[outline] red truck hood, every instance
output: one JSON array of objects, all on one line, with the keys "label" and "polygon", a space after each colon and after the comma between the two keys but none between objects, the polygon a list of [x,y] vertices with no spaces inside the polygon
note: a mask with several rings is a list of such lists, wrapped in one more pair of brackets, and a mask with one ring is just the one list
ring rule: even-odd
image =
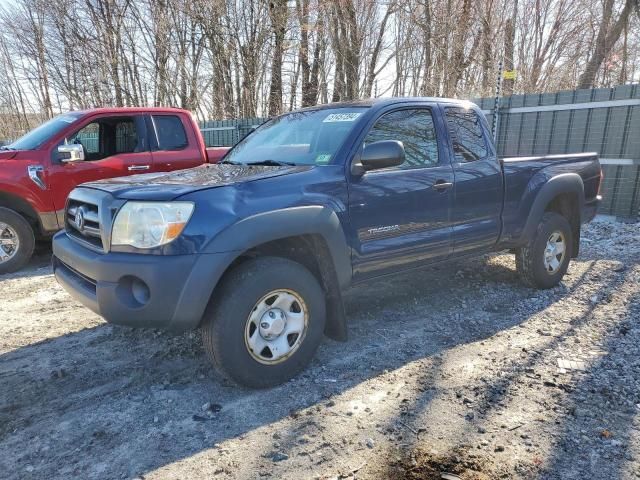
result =
[{"label": "red truck hood", "polygon": [[18,183],[27,176],[27,167],[35,162],[25,158],[16,158],[19,152],[15,151],[0,150],[0,183],[12,183],[10,184]]},{"label": "red truck hood", "polygon": [[20,151],[14,150],[0,150],[0,161],[4,160],[8,160],[14,158],[17,154]]}]

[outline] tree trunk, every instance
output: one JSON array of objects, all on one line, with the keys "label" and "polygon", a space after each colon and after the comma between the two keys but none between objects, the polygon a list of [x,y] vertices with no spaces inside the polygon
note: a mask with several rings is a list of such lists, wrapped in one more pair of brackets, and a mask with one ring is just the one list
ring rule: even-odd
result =
[{"label": "tree trunk", "polygon": [[269,3],[269,11],[274,39],[274,47],[272,57],[271,80],[269,92],[269,100],[268,113],[270,117],[278,115],[282,112],[282,67],[284,51],[284,42],[286,30],[287,18],[287,0],[271,0]]},{"label": "tree trunk", "polygon": [[[514,70],[515,46],[515,41],[516,25],[518,9],[518,0],[514,0],[513,10],[511,18],[507,19],[505,26],[505,36],[504,59],[504,71],[510,71]],[[514,90],[515,79],[508,79],[503,81],[503,94],[506,96],[512,95]],[[501,71],[498,75],[502,75]]]},{"label": "tree trunk", "polygon": [[422,28],[422,39],[424,43],[423,48],[423,56],[422,60],[424,64],[424,71],[420,93],[424,96],[429,95],[430,91],[429,85],[432,83],[430,77],[431,73],[432,53],[432,20],[430,0],[424,0],[424,18]]},{"label": "tree trunk", "polygon": [[380,25],[375,45],[370,58],[365,88],[365,97],[371,97],[375,79],[377,75],[376,68],[378,60],[382,47],[387,23],[395,8],[394,4],[390,3],[387,7],[387,10]]},{"label": "tree trunk", "polygon": [[595,43],[595,48],[588,62],[584,71],[579,80],[578,88],[584,89],[593,88],[597,74],[603,62],[619,38],[623,30],[628,23],[630,14],[633,8],[638,4],[638,0],[626,0],[623,10],[617,20],[611,26],[611,19],[613,12],[614,0],[606,0],[604,7],[604,12]]}]

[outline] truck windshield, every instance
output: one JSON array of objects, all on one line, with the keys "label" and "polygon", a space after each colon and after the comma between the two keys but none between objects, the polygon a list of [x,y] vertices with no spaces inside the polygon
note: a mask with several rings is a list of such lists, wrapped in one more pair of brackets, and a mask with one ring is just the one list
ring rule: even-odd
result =
[{"label": "truck windshield", "polygon": [[268,164],[325,165],[331,163],[336,153],[366,109],[366,107],[338,108],[314,110],[289,113],[267,122],[243,140],[225,156],[223,163],[252,164]]},{"label": "truck windshield", "polygon": [[78,119],[83,115],[80,113],[67,113],[55,117],[32,130],[12,143],[0,148],[7,150],[32,150],[37,148],[47,140]]}]

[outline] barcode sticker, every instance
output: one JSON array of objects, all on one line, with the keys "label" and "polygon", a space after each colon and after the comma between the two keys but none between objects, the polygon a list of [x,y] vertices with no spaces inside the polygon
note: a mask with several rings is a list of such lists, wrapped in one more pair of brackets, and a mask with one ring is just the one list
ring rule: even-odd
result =
[{"label": "barcode sticker", "polygon": [[345,113],[337,113],[329,114],[323,121],[323,123],[338,122],[352,122],[356,120],[362,113],[356,112],[347,112]]}]

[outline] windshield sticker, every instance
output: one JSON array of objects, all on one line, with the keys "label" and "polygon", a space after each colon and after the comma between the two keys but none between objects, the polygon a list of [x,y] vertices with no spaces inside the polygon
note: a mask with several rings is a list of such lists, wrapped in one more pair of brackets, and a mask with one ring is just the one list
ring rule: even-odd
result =
[{"label": "windshield sticker", "polygon": [[348,112],[346,113],[337,113],[329,114],[323,121],[323,123],[340,122],[353,122],[363,113],[359,112]]},{"label": "windshield sticker", "polygon": [[331,158],[331,155],[329,154],[320,154],[318,155],[317,156],[315,162],[317,164],[323,165],[328,164]]}]

